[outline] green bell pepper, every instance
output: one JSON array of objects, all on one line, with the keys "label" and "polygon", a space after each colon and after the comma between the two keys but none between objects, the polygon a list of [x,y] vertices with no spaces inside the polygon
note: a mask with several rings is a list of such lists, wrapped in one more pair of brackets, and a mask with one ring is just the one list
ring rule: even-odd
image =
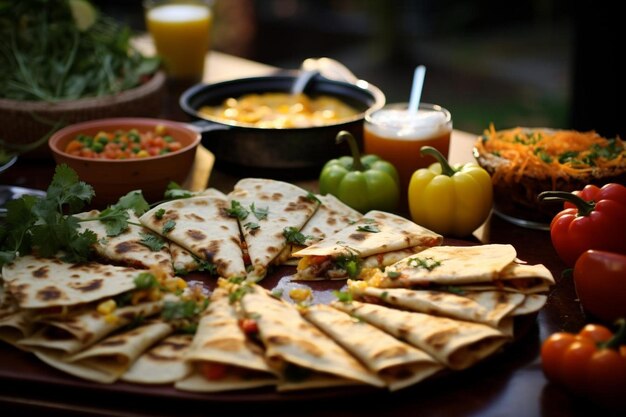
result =
[{"label": "green bell pepper", "polygon": [[348,131],[340,131],[336,137],[337,144],[347,139],[352,156],[345,156],[328,161],[322,169],[319,180],[320,193],[324,195],[330,193],[352,208],[363,213],[373,209],[385,211],[392,211],[397,208],[400,194],[399,178],[396,168],[390,163],[381,159],[375,155],[367,155],[361,156],[354,137]]}]

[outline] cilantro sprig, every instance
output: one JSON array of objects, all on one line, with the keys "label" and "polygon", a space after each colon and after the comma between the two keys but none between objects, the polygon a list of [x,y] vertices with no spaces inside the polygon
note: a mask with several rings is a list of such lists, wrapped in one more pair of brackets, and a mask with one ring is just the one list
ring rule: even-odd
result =
[{"label": "cilantro sprig", "polygon": [[302,234],[296,227],[287,227],[283,229],[283,235],[288,243],[294,243],[302,246],[306,245],[306,240],[313,237]]}]

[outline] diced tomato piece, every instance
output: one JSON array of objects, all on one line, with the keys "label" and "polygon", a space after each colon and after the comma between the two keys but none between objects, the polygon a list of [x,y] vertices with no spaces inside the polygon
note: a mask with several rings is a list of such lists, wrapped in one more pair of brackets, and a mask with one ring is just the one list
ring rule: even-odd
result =
[{"label": "diced tomato piece", "polygon": [[245,334],[250,335],[256,335],[258,332],[258,326],[256,320],[249,318],[244,318],[239,320],[239,324],[240,328],[244,331]]},{"label": "diced tomato piece", "polygon": [[227,375],[228,365],[223,364],[215,362],[203,362],[198,365],[198,369],[205,379],[213,381],[222,379]]}]

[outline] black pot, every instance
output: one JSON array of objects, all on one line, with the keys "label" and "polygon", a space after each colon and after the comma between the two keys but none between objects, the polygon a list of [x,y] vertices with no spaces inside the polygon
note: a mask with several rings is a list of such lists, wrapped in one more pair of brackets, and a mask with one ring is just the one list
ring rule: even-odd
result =
[{"label": "black pot", "polygon": [[298,74],[289,74],[237,79],[211,84],[198,84],[185,91],[180,98],[180,105],[184,112],[194,120],[193,124],[202,131],[202,144],[216,156],[216,165],[226,169],[245,170],[247,175],[254,174],[277,178],[287,177],[298,172],[318,172],[325,162],[336,157],[349,154],[348,144],[336,145],[335,138],[340,130],[348,130],[356,137],[357,143],[362,144],[364,114],[368,109],[382,107],[385,102],[385,96],[378,88],[364,81],[353,84],[346,82],[331,80],[317,75],[308,82],[304,92],[312,96],[319,94],[329,95],[339,99],[359,110],[359,114],[338,123],[317,127],[280,129],[276,128],[256,128],[205,116],[200,116],[196,110],[205,105],[215,106],[222,104],[224,100],[230,97],[238,97],[248,93],[281,92],[289,92]]}]

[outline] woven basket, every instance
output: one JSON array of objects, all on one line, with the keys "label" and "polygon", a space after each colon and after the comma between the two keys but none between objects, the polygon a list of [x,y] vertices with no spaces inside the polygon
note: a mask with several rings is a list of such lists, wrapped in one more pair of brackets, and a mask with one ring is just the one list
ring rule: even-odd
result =
[{"label": "woven basket", "polygon": [[[50,132],[57,123],[59,128],[78,122],[104,118],[121,117],[160,117],[163,111],[163,99],[165,92],[165,74],[161,71],[155,74],[149,81],[135,88],[127,90],[115,95],[56,102],[24,101],[0,99],[0,139],[10,144],[26,144],[35,142]],[[52,156],[46,142],[34,150],[22,155],[27,158],[51,159]]]}]

